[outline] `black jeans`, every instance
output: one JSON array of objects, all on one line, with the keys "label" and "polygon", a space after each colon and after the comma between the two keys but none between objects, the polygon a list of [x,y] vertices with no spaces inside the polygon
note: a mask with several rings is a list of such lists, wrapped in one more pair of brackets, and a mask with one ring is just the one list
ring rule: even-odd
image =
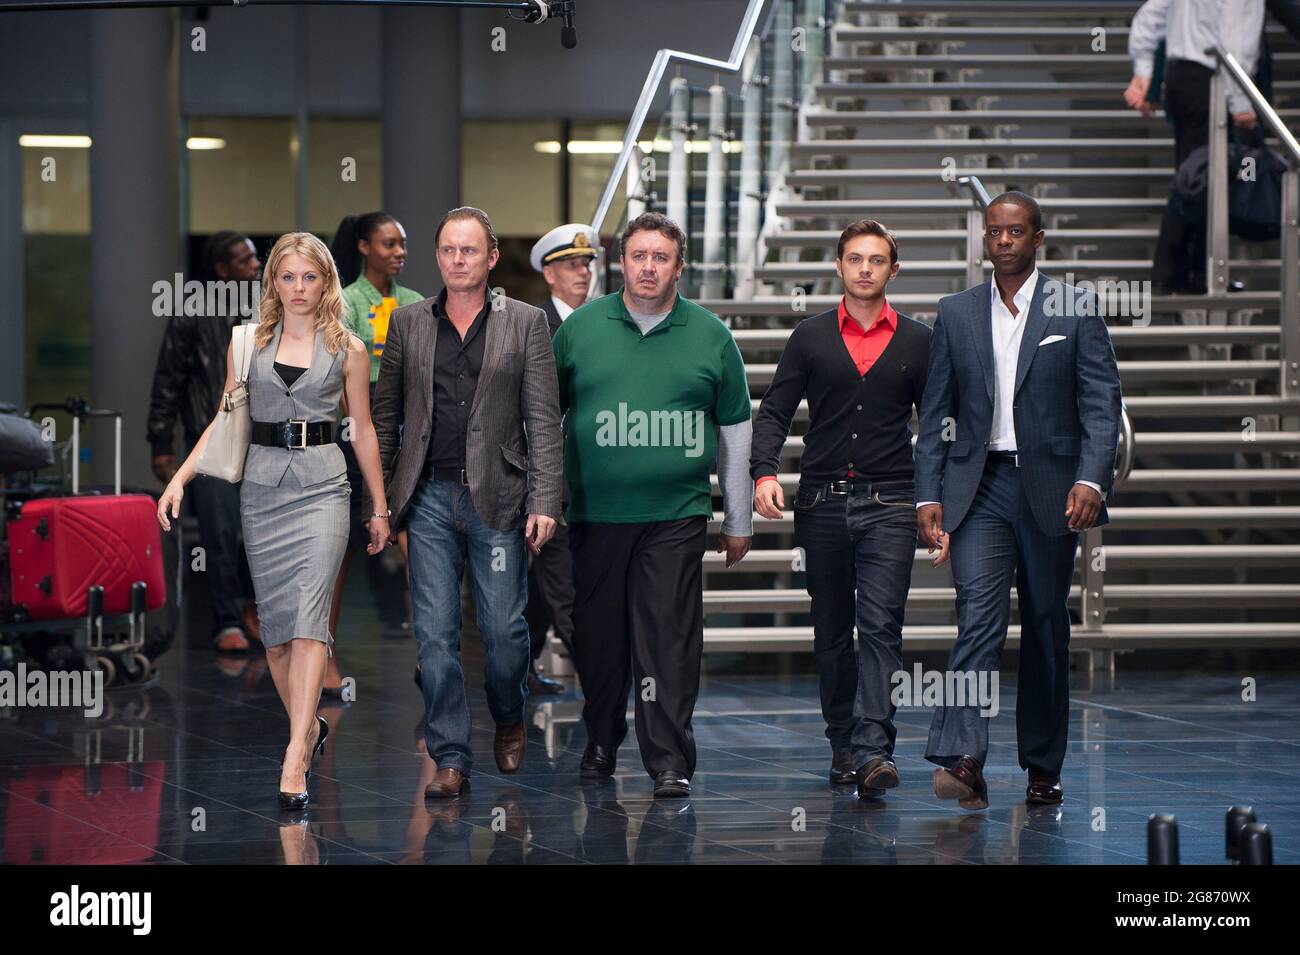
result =
[{"label": "black jeans", "polygon": [[[1167,62],[1164,74],[1164,91],[1165,111],[1173,126],[1175,145],[1175,167],[1180,166],[1195,148],[1208,144],[1209,138],[1211,70],[1195,62],[1174,59]],[[1203,288],[1205,281],[1206,254],[1204,223],[1193,224],[1167,206],[1162,220],[1153,259],[1152,282],[1173,287]]]},{"label": "black jeans", "polygon": [[[891,757],[896,736],[891,676],[902,668],[902,626],[918,537],[912,482],[883,482],[846,495],[823,496],[819,488],[801,485],[794,502],[795,541],[803,553],[814,628],[814,654],[827,737],[835,751],[851,749],[856,769],[875,757]],[[859,635],[856,654],[853,641],[855,621]]]},{"label": "black jeans", "polygon": [[574,660],[585,698],[583,717],[590,741],[614,751],[627,735],[626,712],[628,693],[635,688],[635,724],[644,767],[652,776],[671,769],[691,778],[696,764],[696,749],[691,723],[699,686],[703,639],[702,562],[706,539],[706,518],[699,516],[670,521],[635,523],[572,523],[569,529],[575,591],[573,611]]}]

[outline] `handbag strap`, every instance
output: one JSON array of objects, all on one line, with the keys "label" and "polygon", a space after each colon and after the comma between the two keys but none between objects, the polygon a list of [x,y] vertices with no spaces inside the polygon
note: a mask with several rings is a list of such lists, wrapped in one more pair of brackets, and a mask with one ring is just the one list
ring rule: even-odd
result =
[{"label": "handbag strap", "polygon": [[240,359],[237,366],[237,383],[247,383],[251,356],[251,346],[253,337],[250,333],[256,328],[252,324],[244,323],[235,327],[234,333],[239,335],[238,349],[240,354]]}]

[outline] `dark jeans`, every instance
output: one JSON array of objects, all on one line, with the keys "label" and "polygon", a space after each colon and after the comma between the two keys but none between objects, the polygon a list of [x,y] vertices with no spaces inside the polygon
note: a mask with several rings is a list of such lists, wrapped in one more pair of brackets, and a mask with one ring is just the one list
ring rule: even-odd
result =
[{"label": "dark jeans", "polygon": [[200,541],[205,553],[205,580],[207,584],[213,616],[213,636],[227,628],[241,626],[243,605],[252,592],[251,579],[242,542],[240,514],[240,486],[214,477],[197,475],[187,488],[198,520]]},{"label": "dark jeans", "polygon": [[552,537],[542,548],[539,554],[531,559],[528,575],[528,600],[525,610],[525,618],[529,626],[531,647],[530,656],[535,662],[545,649],[545,639],[549,627],[554,626],[557,637],[572,657],[574,586],[569,542],[568,525],[557,523]]},{"label": "dark jeans", "polygon": [[[912,482],[884,482],[863,492],[818,498],[818,488],[802,485],[794,501],[795,541],[803,552],[814,627],[814,658],[819,678],[822,710],[833,751],[852,749],[856,769],[875,757],[891,757],[896,736],[891,676],[902,668],[902,625],[918,538]],[[853,641],[855,621],[859,637],[856,654]]]},{"label": "dark jeans", "polygon": [[672,521],[636,523],[573,523],[569,529],[575,589],[574,611],[574,660],[585,699],[583,717],[590,741],[614,751],[627,735],[626,713],[628,694],[635,688],[635,727],[644,766],[652,776],[670,769],[691,777],[697,763],[691,720],[698,693],[703,641],[702,561],[706,537],[706,518],[698,516]]},{"label": "dark jeans", "polygon": [[[1070,621],[1066,603],[1073,577],[1078,533],[1047,536],[1036,522],[1023,489],[1023,473],[1016,465],[989,458],[969,513],[951,534],[950,559],[956,591],[958,638],[950,654],[949,670],[963,673],[998,672],[1010,614],[1010,587],[1014,573],[1020,621],[1020,648],[1016,716],[1020,767],[1059,778],[1068,735]],[[932,722],[925,758],[942,766],[951,767],[961,755],[971,755],[983,766],[988,752],[988,721],[977,703],[937,708]]]},{"label": "dark jeans", "polygon": [[409,565],[414,628],[417,641],[426,714],[425,740],[428,753],[440,769],[455,768],[468,776],[471,766],[470,715],[460,657],[461,613],[461,583],[467,557],[471,566],[477,619],[485,644],[485,685],[488,708],[497,726],[515,725],[522,720],[527,693],[529,634],[522,615],[526,599],[526,549],[522,529],[500,532],[483,524],[473,507],[468,487],[450,481],[425,480],[415,489],[407,518]]},{"label": "dark jeans", "polygon": [[[1164,75],[1164,96],[1166,113],[1172,124],[1175,142],[1175,167],[1180,166],[1192,151],[1209,142],[1210,82],[1214,72],[1198,63],[1182,60],[1169,60]],[[1153,283],[1179,287],[1202,287],[1205,281],[1206,253],[1204,223],[1192,223],[1168,206],[1163,216],[1153,257]]]}]

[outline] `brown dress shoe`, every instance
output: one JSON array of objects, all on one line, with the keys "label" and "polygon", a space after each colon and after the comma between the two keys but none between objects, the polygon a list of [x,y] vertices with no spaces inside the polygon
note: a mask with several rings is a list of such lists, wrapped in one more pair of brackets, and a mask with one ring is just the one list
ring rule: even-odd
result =
[{"label": "brown dress shoe", "polygon": [[832,764],[829,773],[829,779],[831,783],[852,785],[857,783],[858,775],[854,766],[852,752],[848,750],[839,750],[833,752]]},{"label": "brown dress shoe", "polygon": [[467,792],[469,788],[469,779],[455,768],[444,768],[436,772],[431,783],[426,786],[425,793],[426,798],[448,799],[457,797]]},{"label": "brown dress shoe", "polygon": [[522,761],[526,746],[526,724],[523,720],[512,726],[497,726],[494,742],[494,754],[499,770],[504,773],[512,773],[518,770]]},{"label": "brown dress shoe", "polygon": [[897,787],[901,782],[895,765],[892,760],[881,757],[872,758],[859,772],[858,793],[859,798],[878,798],[883,795],[885,789]]},{"label": "brown dress shoe", "polygon": [[933,779],[934,792],[938,798],[947,800],[955,799],[963,809],[988,809],[987,788],[980,766],[972,756],[963,755],[952,768],[940,768],[935,771]]},{"label": "brown dress shoe", "polygon": [[1058,779],[1044,775],[1031,774],[1026,793],[1026,803],[1032,805],[1050,805],[1062,803],[1063,798],[1063,790]]}]

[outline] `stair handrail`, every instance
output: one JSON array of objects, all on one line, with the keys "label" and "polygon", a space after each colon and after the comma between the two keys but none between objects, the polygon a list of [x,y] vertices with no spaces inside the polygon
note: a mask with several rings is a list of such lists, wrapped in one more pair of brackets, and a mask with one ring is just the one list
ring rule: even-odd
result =
[{"label": "stair handrail", "polygon": [[784,0],[749,0],[728,59],[722,60],[674,49],[662,48],[656,54],[626,128],[619,154],[610,173],[590,225],[599,234],[619,188],[624,185],[627,168],[644,124],[651,109],[669,65],[676,62],[712,69],[721,73],[737,73],[743,65],[746,53],[755,34],[763,10],[768,4],[777,5]]},{"label": "stair handrail", "polygon": [[1217,61],[1219,67],[1211,78],[1210,105],[1209,169],[1216,172],[1208,176],[1207,191],[1206,254],[1207,291],[1212,295],[1221,295],[1229,290],[1229,178],[1226,174],[1229,158],[1226,130],[1228,123],[1226,97],[1228,76],[1245,93],[1257,115],[1280,143],[1286,165],[1281,184],[1279,279],[1280,358],[1279,391],[1282,398],[1289,399],[1300,397],[1300,294],[1300,270],[1294,266],[1300,259],[1300,145],[1235,57],[1220,44],[1216,43],[1204,50]]}]

